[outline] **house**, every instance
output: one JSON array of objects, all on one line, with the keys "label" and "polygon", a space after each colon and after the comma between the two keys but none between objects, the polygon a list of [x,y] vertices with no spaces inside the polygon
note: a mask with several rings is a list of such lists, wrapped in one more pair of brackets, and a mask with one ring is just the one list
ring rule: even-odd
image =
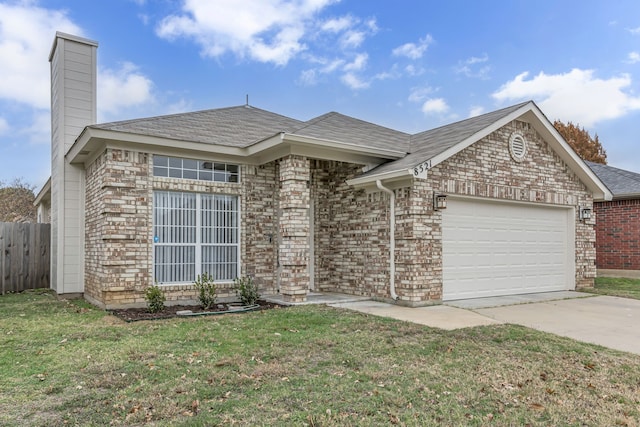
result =
[{"label": "house", "polygon": [[640,174],[597,163],[587,162],[587,164],[612,193],[613,197],[611,201],[595,201],[594,206],[596,217],[596,263],[598,276],[627,277],[640,278]]},{"label": "house", "polygon": [[252,275],[263,294],[281,294],[286,302],[304,302],[310,291],[363,295],[410,306],[427,305],[455,299],[593,287],[596,254],[594,220],[587,217],[595,201],[611,200],[611,192],[569,147],[534,102],[526,102],[421,133],[409,134],[332,112],[304,122],[247,105],[96,125],[96,42],[58,32],[50,55],[52,82],[52,174],[49,193],[52,228],[52,286],[58,294],[82,293],[89,302],[109,308],[144,304],[143,291],[155,282],[163,289],[170,304],[195,299],[193,280],[204,271],[215,276],[221,297],[232,296],[232,280],[239,275]]}]

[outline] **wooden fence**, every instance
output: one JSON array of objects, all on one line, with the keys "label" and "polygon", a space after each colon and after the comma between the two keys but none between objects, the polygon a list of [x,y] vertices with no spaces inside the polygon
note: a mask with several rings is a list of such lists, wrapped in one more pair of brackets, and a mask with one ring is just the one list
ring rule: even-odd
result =
[{"label": "wooden fence", "polygon": [[17,292],[29,289],[48,288],[50,281],[50,252],[51,228],[50,224],[30,223],[12,223],[0,222],[0,293]]}]

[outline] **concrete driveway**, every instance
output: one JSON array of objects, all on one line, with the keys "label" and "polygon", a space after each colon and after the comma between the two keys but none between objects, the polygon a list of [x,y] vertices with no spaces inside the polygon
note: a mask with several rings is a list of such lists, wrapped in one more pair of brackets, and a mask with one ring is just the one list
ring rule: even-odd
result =
[{"label": "concrete driveway", "polygon": [[546,301],[528,304],[524,304],[474,309],[476,313],[501,322],[523,325],[535,329],[619,350],[640,354],[640,300],[606,296],[592,296],[592,297]]},{"label": "concrete driveway", "polygon": [[443,329],[453,329],[503,323],[516,324],[574,339],[640,355],[640,300],[603,296],[598,296],[577,292],[559,292],[503,297],[456,301],[437,306],[412,308],[372,301],[345,302],[329,305],[353,310],[374,315],[393,318]]}]

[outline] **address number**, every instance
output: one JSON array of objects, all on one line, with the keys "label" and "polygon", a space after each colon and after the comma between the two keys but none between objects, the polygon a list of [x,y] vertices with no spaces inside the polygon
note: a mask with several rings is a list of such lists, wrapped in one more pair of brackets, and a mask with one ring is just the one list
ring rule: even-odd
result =
[{"label": "address number", "polygon": [[421,177],[426,174],[426,173],[430,168],[431,170],[431,160],[428,160],[418,165],[413,168],[413,173],[414,177]]}]

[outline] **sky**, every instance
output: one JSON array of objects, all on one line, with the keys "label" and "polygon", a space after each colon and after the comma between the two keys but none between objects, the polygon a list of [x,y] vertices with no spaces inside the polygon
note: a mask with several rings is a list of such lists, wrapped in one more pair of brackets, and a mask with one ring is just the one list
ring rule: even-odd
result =
[{"label": "sky", "polygon": [[120,0],[98,1],[74,0],[0,0],[0,182],[7,183],[19,178],[39,188],[50,175],[50,72],[48,58],[56,30],[98,41],[98,123],[240,105],[249,104],[303,121],[333,111],[413,134],[532,99],[550,120],[572,121],[598,137],[607,152],[609,166],[640,172],[640,3],[636,0],[599,1],[513,0],[472,1],[452,0]]}]

